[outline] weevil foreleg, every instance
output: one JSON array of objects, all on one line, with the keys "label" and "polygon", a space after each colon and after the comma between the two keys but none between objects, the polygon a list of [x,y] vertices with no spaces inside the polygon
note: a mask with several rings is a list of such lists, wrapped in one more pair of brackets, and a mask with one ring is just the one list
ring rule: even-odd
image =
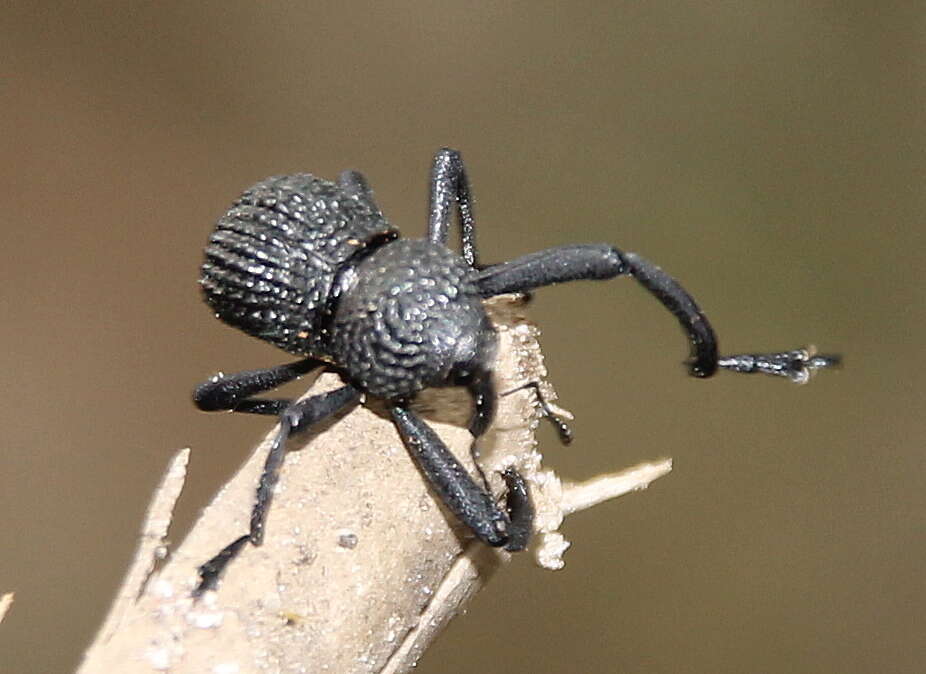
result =
[{"label": "weevil foreleg", "polygon": [[415,413],[403,406],[393,406],[390,411],[400,435],[410,454],[446,507],[482,541],[494,547],[504,547],[512,552],[525,548],[532,525],[533,513],[525,482],[512,468],[513,482],[509,482],[509,499],[510,515],[496,505],[494,497],[485,489],[476,483],[435,432]]},{"label": "weevil foreleg", "polygon": [[812,371],[834,365],[839,361],[835,356],[815,356],[803,350],[766,354],[742,354],[719,357],[716,336],[708,320],[695,301],[678,281],[657,266],[634,253],[623,252],[607,244],[579,244],[548,249],[480,270],[477,281],[482,297],[489,297],[505,293],[530,291],[538,287],[576,280],[605,280],[621,275],[631,275],[676,317],[691,343],[690,374],[701,378],[710,377],[720,368],[738,372],[759,372],[787,377],[796,382],[805,382]]},{"label": "weevil foreleg", "polygon": [[290,436],[307,430],[314,425],[358,402],[361,396],[358,390],[348,385],[329,392],[311,397],[289,405],[281,414],[279,426],[271,444],[257,488],[255,503],[251,512],[249,533],[236,539],[211,559],[199,567],[200,581],[193,593],[196,597],[209,589],[214,589],[226,567],[237,555],[247,541],[259,546],[263,542],[265,522],[286,452],[286,441]]}]

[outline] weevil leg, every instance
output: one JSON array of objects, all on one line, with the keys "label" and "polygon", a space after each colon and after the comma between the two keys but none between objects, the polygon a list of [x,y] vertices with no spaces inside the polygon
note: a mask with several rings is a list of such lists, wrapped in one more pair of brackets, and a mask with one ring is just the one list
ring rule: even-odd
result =
[{"label": "weevil leg", "polygon": [[348,384],[332,391],[299,401],[289,406],[280,417],[279,430],[270,448],[259,483],[255,505],[253,509],[250,524],[250,541],[256,545],[261,545],[263,538],[264,524],[285,454],[285,444],[289,436],[303,432],[325,419],[358,402],[361,396],[361,392]]},{"label": "weevil leg", "polygon": [[473,400],[474,406],[474,411],[468,427],[471,434],[477,438],[482,436],[487,430],[494,418],[496,407],[496,394],[490,371],[486,371],[473,376],[466,382],[466,386]]},{"label": "weevil leg", "polygon": [[477,273],[477,282],[480,293],[485,298],[507,293],[524,293],[540,287],[577,280],[607,280],[630,271],[621,251],[606,244],[575,244],[551,248],[522,256],[513,260],[488,266]]},{"label": "weevil leg", "polygon": [[678,319],[689,339],[692,349],[691,374],[701,377],[711,376],[717,367],[717,351],[715,335],[707,319],[687,292],[672,278],[657,267],[634,255],[625,253],[607,244],[578,244],[552,248],[520,257],[480,271],[476,281],[484,298],[504,293],[528,291],[539,287],[577,280],[606,280],[621,275],[632,275]]},{"label": "weevil leg", "polygon": [[447,244],[453,205],[457,204],[461,233],[462,256],[470,266],[479,267],[475,237],[475,225],[471,192],[467,175],[460,153],[448,148],[443,148],[434,155],[430,178],[430,195],[428,233],[427,237],[432,243]]},{"label": "weevil leg", "polygon": [[193,395],[194,404],[202,411],[235,411],[262,414],[279,415],[290,404],[289,400],[269,400],[251,399],[255,395],[279,387],[325,365],[322,361],[310,358],[266,369],[246,371],[230,375],[218,374],[195,388]]},{"label": "weevil leg", "polygon": [[692,376],[703,378],[711,376],[717,371],[718,351],[716,335],[708,320],[695,301],[675,279],[660,268],[634,253],[623,253],[622,257],[626,265],[627,272],[664,305],[677,319],[689,338],[691,351],[689,370]]},{"label": "weevil leg", "polygon": [[233,541],[212,558],[198,567],[197,571],[200,577],[200,581],[192,592],[192,597],[197,598],[207,591],[216,589],[219,579],[227,566],[239,553],[241,549],[249,540],[249,534],[244,534]]},{"label": "weevil leg", "polygon": [[488,480],[480,463],[479,439],[485,434],[494,418],[497,400],[494,386],[491,376],[491,372],[483,371],[471,377],[467,383],[467,388],[473,400],[474,411],[469,424],[469,430],[473,438],[470,448],[470,454],[485,489],[489,490]]},{"label": "weevil leg", "polygon": [[532,532],[535,511],[527,484],[523,477],[513,467],[509,467],[501,474],[507,485],[506,508],[510,521],[508,532],[508,541],[504,549],[512,552],[524,550],[527,546]]},{"label": "weevil leg", "polygon": [[200,581],[192,594],[199,597],[203,592],[215,588],[223,571],[236,556],[247,540],[258,547],[263,541],[265,522],[286,452],[286,441],[291,435],[306,431],[314,425],[359,401],[361,393],[353,387],[349,385],[290,404],[280,416],[279,426],[271,444],[257,488],[255,503],[251,512],[249,533],[236,539],[211,559],[199,567]]},{"label": "weevil leg", "polygon": [[506,396],[527,389],[533,389],[543,418],[553,425],[559,437],[561,444],[570,445],[574,438],[574,434],[566,419],[554,412],[542,391],[541,392],[540,383],[536,381],[531,381],[504,392],[499,395]]},{"label": "weevil leg", "polygon": [[488,491],[476,483],[435,432],[416,414],[407,408],[397,405],[390,409],[393,420],[405,445],[413,459],[428,480],[431,486],[448,509],[482,541],[493,547],[500,547],[509,544],[511,522],[507,513],[496,505],[494,498]]},{"label": "weevil leg", "polygon": [[[690,374],[702,378],[712,376],[719,367],[738,372],[759,372],[784,376],[799,382],[806,381],[812,371],[834,365],[839,359],[834,356],[816,356],[800,350],[778,354],[750,354],[719,357],[716,336],[708,320],[695,301],[675,279],[657,266],[634,253],[623,252],[607,244],[579,244],[548,249],[480,270],[477,281],[482,297],[489,297],[504,293],[528,291],[538,287],[576,280],[602,280],[630,274],[677,318],[691,345]],[[802,357],[788,357],[795,353],[804,353]]]},{"label": "weevil leg", "polygon": [[788,378],[796,383],[806,383],[816,370],[840,365],[841,359],[840,355],[826,354],[818,355],[812,347],[781,352],[762,354],[739,354],[719,358],[718,367],[741,373],[760,373]]}]

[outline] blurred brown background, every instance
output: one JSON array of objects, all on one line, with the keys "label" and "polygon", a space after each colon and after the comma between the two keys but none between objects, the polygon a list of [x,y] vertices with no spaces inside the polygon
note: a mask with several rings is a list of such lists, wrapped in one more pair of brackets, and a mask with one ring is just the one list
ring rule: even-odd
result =
[{"label": "blurred brown background", "polygon": [[923,672],[926,538],[926,415],[923,410],[924,95],[926,12],[918,3],[688,2],[665,3],[375,3],[25,3],[5,9],[0,29],[2,262],[0,524],[0,591],[16,590],[16,604],[0,628],[0,671],[22,673],[69,672],[103,615],[129,559],[143,511],[170,455],[181,446],[195,449],[176,537],[269,426],[266,420],[196,413],[189,400],[190,387],[209,374],[281,363],[287,356],[219,324],[200,301],[196,282],[200,251],[215,219],[244,187],[267,175],[305,170],[330,178],[347,166],[365,170],[388,217],[412,237],[423,233],[430,154],[442,144],[463,150],[474,186],[483,257],[491,262],[567,241],[607,241],[642,253],[679,277],[705,307],[727,350],[786,348],[810,342],[847,354],[847,366],[805,387],[729,375],[707,382],[687,379],[680,364],[687,351],[674,320],[630,281],[573,285],[538,292],[532,315],[543,326],[549,369],[565,405],[576,413],[577,441],[566,451],[545,428],[547,460],[568,476],[583,477],[662,455],[674,456],[676,471],[645,492],[573,517],[566,530],[574,544],[562,573],[541,572],[524,556],[505,569],[421,662],[420,672]]}]

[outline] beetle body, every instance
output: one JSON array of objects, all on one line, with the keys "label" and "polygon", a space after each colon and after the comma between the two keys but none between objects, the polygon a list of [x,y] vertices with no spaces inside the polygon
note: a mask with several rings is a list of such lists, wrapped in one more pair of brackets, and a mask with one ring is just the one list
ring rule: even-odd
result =
[{"label": "beetle body", "polygon": [[[437,152],[432,163],[428,231],[424,239],[402,239],[380,212],[362,175],[344,171],[335,184],[306,173],[269,178],[247,189],[219,221],[206,247],[200,282],[206,301],[222,321],[303,358],[298,363],[213,377],[196,388],[193,401],[204,411],[225,410],[278,416],[280,420],[259,484],[248,533],[238,538],[201,566],[196,595],[215,587],[222,572],[246,542],[262,544],[266,516],[283,462],[287,437],[361,402],[367,394],[383,400],[403,442],[437,497],[480,541],[515,552],[528,546],[534,513],[527,482],[513,465],[504,471],[507,494],[501,507],[481,472],[476,481],[411,405],[417,393],[428,387],[467,386],[475,405],[469,426],[475,442],[487,430],[494,414],[496,394],[491,379],[497,339],[481,302],[488,297],[577,280],[604,280],[623,275],[632,277],[678,319],[691,344],[690,374],[704,379],[721,369],[745,373],[759,372],[804,382],[813,370],[831,366],[837,359],[800,350],[719,357],[714,330],[694,300],[674,278],[640,256],[606,244],[564,245],[486,267],[477,262],[472,199],[460,153],[446,148]],[[321,367],[337,371],[345,382],[341,389],[297,400],[256,397]],[[451,251],[446,243],[454,210],[461,234],[461,253]],[[541,410],[556,422],[562,439],[572,436],[541,399]]]},{"label": "beetle body", "polygon": [[384,399],[409,399],[425,388],[466,383],[472,372],[488,370],[494,357],[496,340],[475,281],[475,270],[446,246],[423,239],[397,239],[398,232],[388,224],[365,192],[302,174],[267,179],[247,190],[219,221],[206,247],[201,282],[206,300],[222,321],[294,354],[325,360],[338,368],[358,389]]},{"label": "beetle body", "polygon": [[269,178],[246,190],[219,221],[207,244],[200,282],[207,302],[221,320],[251,335],[270,342],[289,353],[314,356],[326,360],[334,358],[327,347],[326,323],[330,318],[330,297],[337,292],[336,283],[340,270],[367,252],[369,247],[397,235],[364,191],[348,189],[307,173]]}]

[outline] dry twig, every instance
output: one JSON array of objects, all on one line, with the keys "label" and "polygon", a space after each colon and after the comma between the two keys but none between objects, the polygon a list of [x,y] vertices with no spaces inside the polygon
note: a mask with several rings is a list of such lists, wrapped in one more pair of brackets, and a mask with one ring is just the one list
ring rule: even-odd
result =
[{"label": "dry twig", "polygon": [[[166,554],[164,543],[172,511],[184,481],[189,450],[177,453],[150,507],[137,554],[104,625],[86,654],[80,672],[155,672],[227,674],[253,672],[407,672],[438,633],[509,555],[476,542],[436,503],[387,418],[363,406],[291,447],[268,519],[265,543],[260,547],[247,546],[229,568],[217,592],[209,592],[197,602],[189,595],[196,581],[196,567],[246,528],[256,485],[269,444],[265,441],[209,505],[182,544],[155,570]],[[533,391],[526,389],[501,397],[496,422],[481,443],[482,463],[497,494],[503,491],[499,470],[514,464],[529,481],[537,511],[536,532],[531,548],[539,564],[559,569],[567,544],[558,530],[564,515],[643,487],[672,468],[668,459],[578,485],[562,483],[552,472],[542,468],[533,437],[539,414]],[[519,314],[519,305],[509,297],[488,303],[500,336],[497,389],[504,392],[537,380],[548,398],[553,398],[536,338],[539,331]],[[428,392],[421,402],[430,421],[456,455],[466,462],[471,439],[464,426],[470,407],[465,393],[445,390]],[[339,385],[337,376],[326,373],[312,387],[313,394]]]}]

